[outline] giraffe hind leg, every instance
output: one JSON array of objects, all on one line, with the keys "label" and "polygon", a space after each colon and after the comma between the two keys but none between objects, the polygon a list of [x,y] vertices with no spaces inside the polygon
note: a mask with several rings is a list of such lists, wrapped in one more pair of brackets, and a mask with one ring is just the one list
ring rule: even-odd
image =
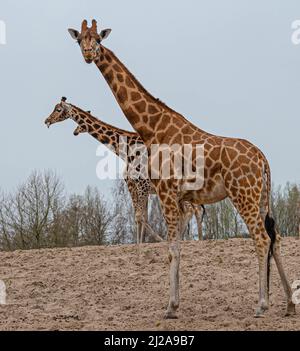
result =
[{"label": "giraffe hind leg", "polygon": [[292,301],[292,291],[289,283],[286,276],[283,266],[280,253],[280,242],[281,238],[279,233],[277,232],[275,223],[274,219],[270,216],[268,212],[269,204],[269,197],[266,186],[264,186],[261,197],[260,204],[260,211],[261,217],[265,222],[265,227],[268,234],[271,240],[271,244],[269,252],[268,261],[267,271],[268,279],[268,291],[269,293],[270,270],[270,260],[273,255],[281,280],[286,296],[287,302],[287,306],[286,315],[295,314],[295,305]]},{"label": "giraffe hind leg", "polygon": [[265,224],[262,218],[259,204],[257,202],[256,204],[250,201],[245,201],[243,205],[237,198],[232,200],[238,211],[248,228],[250,236],[254,240],[255,248],[258,260],[259,268],[259,298],[258,305],[256,309],[255,317],[262,317],[264,313],[268,308],[268,276],[269,272],[268,267],[268,263],[270,259],[270,252],[271,240],[269,236],[265,227]]},{"label": "giraffe hind leg", "polygon": [[276,232],[276,239],[274,245],[273,251],[273,255],[278,271],[286,296],[287,302],[286,313],[285,315],[287,316],[296,314],[295,304],[293,303],[292,298],[292,290],[285,273],[282,262],[281,258],[280,249],[280,241],[281,239],[279,233]]},{"label": "giraffe hind leg", "polygon": [[185,235],[186,233],[189,229],[189,224],[191,219],[192,219],[194,212],[193,206],[190,203],[186,202],[181,202],[179,208],[180,206],[180,221],[179,240],[184,240]]},{"label": "giraffe hind leg", "polygon": [[199,206],[195,206],[195,215],[197,224],[198,234],[198,240],[203,240],[203,231],[202,226],[204,218],[205,213],[205,209],[203,205]]},{"label": "giraffe hind leg", "polygon": [[[269,293],[270,271],[270,260],[273,255],[273,259],[274,258],[280,278],[286,295],[287,303],[286,315],[296,314],[295,305],[292,301],[292,291],[284,270],[281,258],[280,251],[280,242],[281,238],[279,233],[276,230],[275,222],[273,218],[269,216],[269,214],[266,209],[264,206],[262,206],[261,210],[261,215],[265,217],[265,227],[269,236],[271,240],[271,246],[269,251],[268,264],[268,291]],[[262,210],[262,208],[265,208],[265,211]]]}]

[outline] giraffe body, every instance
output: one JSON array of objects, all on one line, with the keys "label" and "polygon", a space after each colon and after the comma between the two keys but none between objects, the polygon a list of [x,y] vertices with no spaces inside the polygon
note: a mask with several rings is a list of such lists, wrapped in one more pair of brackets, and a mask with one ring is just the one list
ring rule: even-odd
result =
[{"label": "giraffe body", "polygon": [[[105,79],[124,114],[145,144],[150,154],[152,145],[192,145],[193,153],[197,145],[202,145],[204,149],[204,179],[203,186],[196,190],[186,190],[190,182],[183,179],[176,179],[174,175],[175,169],[171,160],[171,168],[173,172],[170,179],[150,179],[159,197],[168,228],[170,272],[170,294],[168,307],[166,313],[166,318],[177,318],[176,312],[179,306],[179,282],[180,244],[178,239],[183,221],[182,202],[188,201],[195,205],[214,203],[229,197],[245,222],[254,241],[259,267],[259,301],[255,316],[261,316],[268,307],[268,288],[269,266],[271,256],[273,254],[287,298],[287,314],[295,313],[295,306],[292,302],[292,296],[291,289],[283,269],[280,256],[280,236],[271,217],[269,201],[270,197],[271,177],[269,165],[263,153],[255,146],[246,140],[217,136],[206,132],[197,127],[149,93],[115,55],[112,51],[103,46],[101,42],[110,34],[110,28],[97,33],[97,23],[93,19],[91,28],[87,28],[87,21],[83,21],[81,31],[69,30],[72,37],[78,41],[84,58],[87,63],[94,62]],[[197,160],[193,159],[193,166]]]}]

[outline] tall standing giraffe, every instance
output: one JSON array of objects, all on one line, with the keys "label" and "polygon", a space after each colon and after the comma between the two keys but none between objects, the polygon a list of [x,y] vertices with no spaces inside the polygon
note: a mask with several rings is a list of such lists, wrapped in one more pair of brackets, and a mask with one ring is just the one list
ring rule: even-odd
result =
[{"label": "tall standing giraffe", "polygon": [[[84,111],[76,106],[66,102],[66,98],[62,97],[60,102],[56,104],[53,111],[45,121],[45,124],[49,127],[53,124],[70,118],[75,121],[78,125],[74,132],[75,136],[84,132],[88,133],[101,143],[105,145],[128,164],[133,163],[133,158],[125,152],[124,156],[119,149],[121,139],[126,141],[127,145],[143,145],[143,142],[137,133],[127,131],[110,125],[102,121],[91,115],[90,111]],[[148,222],[148,202],[150,194],[156,194],[149,179],[141,177],[135,178],[126,175],[127,168],[124,173],[124,179],[128,188],[132,201],[135,219],[137,235],[137,244],[143,243],[145,231],[147,231],[154,240],[159,241],[163,240],[151,227]],[[186,202],[184,204],[184,214],[185,222],[182,229],[182,237],[187,226],[193,215],[196,217],[197,223],[200,227],[197,232],[202,233],[201,229],[202,225],[201,208]],[[202,236],[198,238],[201,240]]]},{"label": "tall standing giraffe", "polygon": [[190,201],[195,204],[207,204],[214,203],[229,197],[248,227],[250,235],[254,240],[259,266],[259,300],[256,312],[257,317],[261,316],[268,307],[269,295],[269,281],[270,259],[273,254],[287,298],[287,307],[286,314],[295,313],[295,306],[292,300],[292,291],[284,271],[280,254],[280,234],[276,231],[274,221],[271,216],[270,199],[271,177],[269,165],[264,155],[256,146],[245,140],[218,136],[205,132],[194,125],[182,116],[154,97],[146,90],[114,53],[102,45],[102,41],[110,34],[110,28],[97,32],[97,22],[93,20],[90,29],[84,19],[80,32],[73,29],[69,29],[70,36],[78,42],[84,58],[87,63],[95,63],[108,84],[125,116],[144,142],[149,153],[153,144],[159,145],[188,144],[192,146],[194,151],[197,145],[201,145],[204,149],[204,179],[203,186],[199,189],[191,190],[185,179],[175,179],[173,162],[171,178],[150,179],[160,199],[162,208],[168,227],[170,273],[170,290],[169,301],[165,318],[177,318],[176,312],[179,306],[179,282],[180,244],[178,239],[182,218],[182,201]]}]

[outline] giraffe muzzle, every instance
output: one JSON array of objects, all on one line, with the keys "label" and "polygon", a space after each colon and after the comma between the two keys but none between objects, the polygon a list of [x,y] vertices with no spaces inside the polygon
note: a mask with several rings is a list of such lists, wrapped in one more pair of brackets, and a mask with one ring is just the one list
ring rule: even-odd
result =
[{"label": "giraffe muzzle", "polygon": [[46,120],[45,123],[48,129],[51,125],[51,122]]}]

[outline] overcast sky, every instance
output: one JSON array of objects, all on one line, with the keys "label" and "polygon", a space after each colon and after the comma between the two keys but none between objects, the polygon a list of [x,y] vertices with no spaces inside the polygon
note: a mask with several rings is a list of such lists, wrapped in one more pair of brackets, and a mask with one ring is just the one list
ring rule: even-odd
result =
[{"label": "overcast sky", "polygon": [[132,130],[95,65],[88,65],[84,62],[78,46],[67,33],[67,27],[80,29],[81,20],[96,18],[100,28],[110,27],[113,31],[104,44],[113,51],[137,77],[145,88],[204,130],[220,135],[246,138],[259,146],[269,159],[275,184],[300,181],[300,165],[299,161],[300,139],[300,45],[293,45],[291,41],[291,23],[300,18],[300,0],[294,0],[189,0],[113,1],[91,0],[87,1],[71,0],[32,1],[0,0],[0,19],[6,23],[7,45],[0,45],[0,189],[11,190],[27,177],[33,169],[55,169],[63,179],[69,192],[81,192],[89,184],[98,186],[102,192],[107,194],[109,182],[98,180],[95,172],[98,159],[96,155],[97,142],[88,135],[73,136],[74,122],[69,120],[53,126],[48,131],[43,122],[63,94],[70,102],[90,111],[100,118],[119,127]]}]

